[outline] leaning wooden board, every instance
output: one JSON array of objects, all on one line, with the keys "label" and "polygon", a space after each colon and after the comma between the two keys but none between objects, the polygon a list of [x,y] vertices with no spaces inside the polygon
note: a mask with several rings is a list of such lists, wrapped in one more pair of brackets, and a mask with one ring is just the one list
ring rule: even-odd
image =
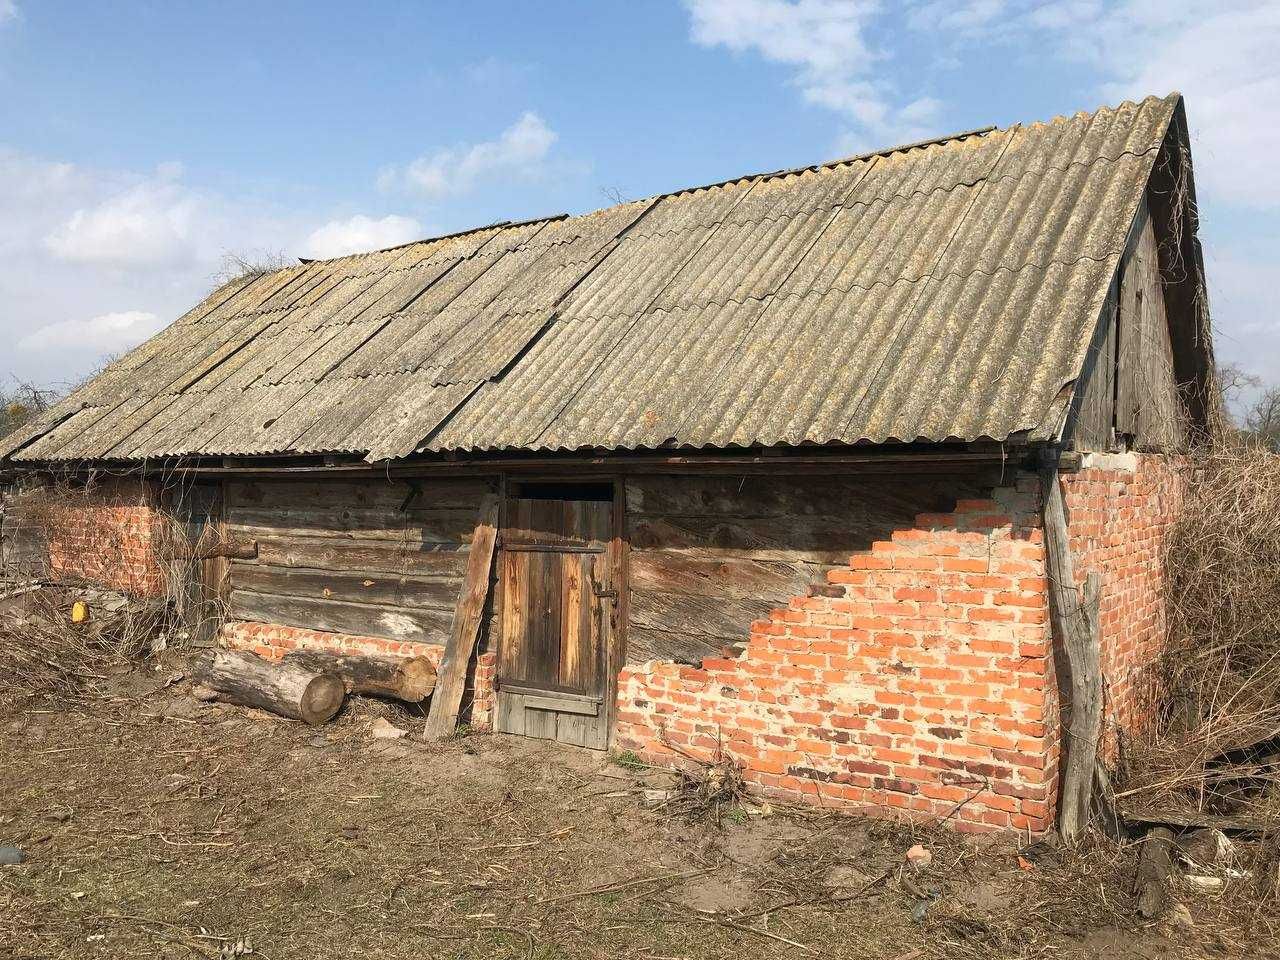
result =
[{"label": "leaning wooden board", "polygon": [[428,739],[439,739],[454,732],[465,684],[467,671],[477,640],[489,589],[493,557],[497,534],[499,501],[496,496],[486,495],[482,502],[469,554],[467,571],[454,614],[450,635],[438,674],[438,679],[424,733]]}]

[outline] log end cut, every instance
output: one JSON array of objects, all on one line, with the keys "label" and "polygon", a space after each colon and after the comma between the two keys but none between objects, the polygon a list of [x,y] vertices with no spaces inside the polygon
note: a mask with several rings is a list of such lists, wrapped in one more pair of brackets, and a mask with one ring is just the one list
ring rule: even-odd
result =
[{"label": "log end cut", "polygon": [[300,719],[311,725],[319,725],[332,719],[342,707],[346,693],[345,685],[340,677],[329,673],[322,673],[317,675],[307,683],[300,698],[299,709]]}]

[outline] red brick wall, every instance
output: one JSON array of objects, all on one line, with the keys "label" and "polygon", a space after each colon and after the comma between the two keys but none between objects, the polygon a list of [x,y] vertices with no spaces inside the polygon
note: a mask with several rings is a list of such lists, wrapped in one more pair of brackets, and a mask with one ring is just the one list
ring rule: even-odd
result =
[{"label": "red brick wall", "polygon": [[[252,652],[271,660],[279,660],[291,649],[309,649],[337,653],[363,654],[379,656],[425,656],[438,667],[445,651],[441,645],[403,642],[382,638],[332,633],[258,622],[236,621],[223,625],[222,640],[225,647]],[[496,660],[494,653],[480,653],[464,697],[462,717],[475,729],[490,729],[492,725]]]},{"label": "red brick wall", "polygon": [[709,758],[722,750],[741,764],[747,779],[774,794],[922,817],[949,817],[961,830],[1044,830],[1051,824],[1056,698],[1046,686],[1048,650],[1047,608],[1036,480],[1031,476],[988,500],[962,501],[951,514],[920,514],[913,529],[902,530],[828,574],[828,582],[751,626],[749,641],[739,656],[705,660],[700,668],[656,661],[626,668],[620,678],[616,745],[670,761],[684,753]]},{"label": "red brick wall", "polygon": [[89,488],[57,489],[43,503],[39,521],[46,531],[49,554],[50,575],[55,578],[82,579],[113,589],[144,596],[160,596],[166,591],[164,573],[157,556],[157,547],[164,528],[160,514],[153,507],[152,493],[146,482],[135,480],[111,480]]},{"label": "red brick wall", "polygon": [[1105,708],[1107,756],[1114,757],[1119,734],[1140,734],[1150,714],[1151,697],[1156,693],[1155,667],[1166,640],[1163,552],[1164,536],[1180,508],[1184,475],[1183,462],[1178,458],[1155,454],[1088,454],[1080,471],[1062,474],[1071,545],[1077,578],[1082,582],[1088,570],[1097,569],[1103,576],[1100,624],[1102,662],[1106,694]]}]

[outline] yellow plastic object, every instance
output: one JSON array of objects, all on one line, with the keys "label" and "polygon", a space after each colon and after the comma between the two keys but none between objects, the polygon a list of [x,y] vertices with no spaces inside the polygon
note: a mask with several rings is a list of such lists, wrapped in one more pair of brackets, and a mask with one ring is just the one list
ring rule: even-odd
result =
[{"label": "yellow plastic object", "polygon": [[87,605],[84,601],[74,601],[71,611],[71,621],[78,624],[87,621],[89,616],[89,609]]}]

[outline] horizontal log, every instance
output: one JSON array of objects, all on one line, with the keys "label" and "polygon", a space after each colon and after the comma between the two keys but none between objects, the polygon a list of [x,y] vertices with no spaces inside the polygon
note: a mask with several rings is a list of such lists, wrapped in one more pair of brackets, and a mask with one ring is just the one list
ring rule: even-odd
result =
[{"label": "horizontal log", "polygon": [[384,606],[432,609],[451,611],[461,588],[461,580],[449,578],[401,577],[371,573],[351,573],[265,565],[260,563],[236,563],[231,566],[231,588],[290,597],[303,597]]},{"label": "horizontal log", "polygon": [[692,516],[734,518],[777,518],[815,516],[839,517],[843,516],[872,517],[878,514],[896,520],[946,508],[957,497],[973,496],[977,491],[932,481],[906,481],[881,478],[766,476],[720,477],[658,476],[629,479],[626,485],[627,513],[657,516]]},{"label": "horizontal log", "polygon": [[447,643],[452,617],[451,611],[367,605],[311,598],[292,597],[258,593],[233,588],[230,594],[231,619],[270,623],[336,633],[375,637],[407,642],[431,643],[441,645]]},{"label": "horizontal log", "polygon": [[657,517],[632,515],[627,517],[627,536],[634,550],[660,549],[696,553],[705,556],[727,555],[751,560],[836,564],[846,562],[852,553],[868,547],[874,540],[883,539],[905,522],[874,527],[833,517],[727,519],[704,517]]},{"label": "horizontal log", "polygon": [[248,560],[256,558],[258,550],[258,542],[254,539],[246,537],[225,537],[206,541],[199,541],[195,544],[179,541],[173,544],[171,552],[173,559],[205,559],[224,558]]},{"label": "horizontal log", "polygon": [[719,656],[726,645],[710,637],[637,627],[633,625],[629,628],[627,636],[627,659],[629,663],[640,663],[651,660],[658,660],[697,665],[705,658]]},{"label": "horizontal log", "polygon": [[429,575],[455,579],[460,583],[466,568],[467,546],[458,544],[441,545],[443,549],[432,549],[430,545],[405,545],[383,541],[302,537],[269,537],[258,541],[258,561],[268,565],[359,572],[395,572],[410,575]]},{"label": "horizontal log", "polygon": [[304,668],[298,665],[276,664],[250,654],[225,650],[216,650],[196,661],[191,677],[196,686],[208,688],[216,692],[221,699],[265,710],[314,725],[330,720],[341,707],[345,697],[345,686],[336,674]]},{"label": "horizontal log", "polygon": [[333,673],[341,677],[348,693],[353,693],[391,697],[409,702],[420,702],[430,695],[436,684],[436,669],[432,661],[425,657],[399,658],[349,654],[338,654],[317,650],[294,650],[284,656],[284,664],[295,664],[307,670]]},{"label": "horizontal log", "polygon": [[393,541],[417,548],[430,544],[468,544],[473,531],[474,510],[450,509],[398,513],[374,511],[350,507],[318,508],[253,508],[237,506],[228,513],[228,526],[238,535],[260,539],[275,536],[322,536]]},{"label": "horizontal log", "polygon": [[231,504],[245,508],[289,508],[298,504],[335,505],[397,513],[405,509],[459,508],[476,510],[483,495],[492,490],[494,484],[478,478],[394,480],[371,478],[360,480],[317,479],[246,482],[237,482],[230,485],[228,499]]},{"label": "horizontal log", "polygon": [[766,616],[776,604],[764,599],[719,597],[670,594],[636,590],[630,596],[630,623],[633,628],[648,629],[709,638],[715,646],[747,640],[751,623]]},{"label": "horizontal log", "polygon": [[632,549],[629,560],[632,589],[713,597],[755,598],[776,601],[803,594],[810,583],[824,578],[824,565],[795,561],[766,561],[746,559],[726,555],[694,554],[661,550]]}]

